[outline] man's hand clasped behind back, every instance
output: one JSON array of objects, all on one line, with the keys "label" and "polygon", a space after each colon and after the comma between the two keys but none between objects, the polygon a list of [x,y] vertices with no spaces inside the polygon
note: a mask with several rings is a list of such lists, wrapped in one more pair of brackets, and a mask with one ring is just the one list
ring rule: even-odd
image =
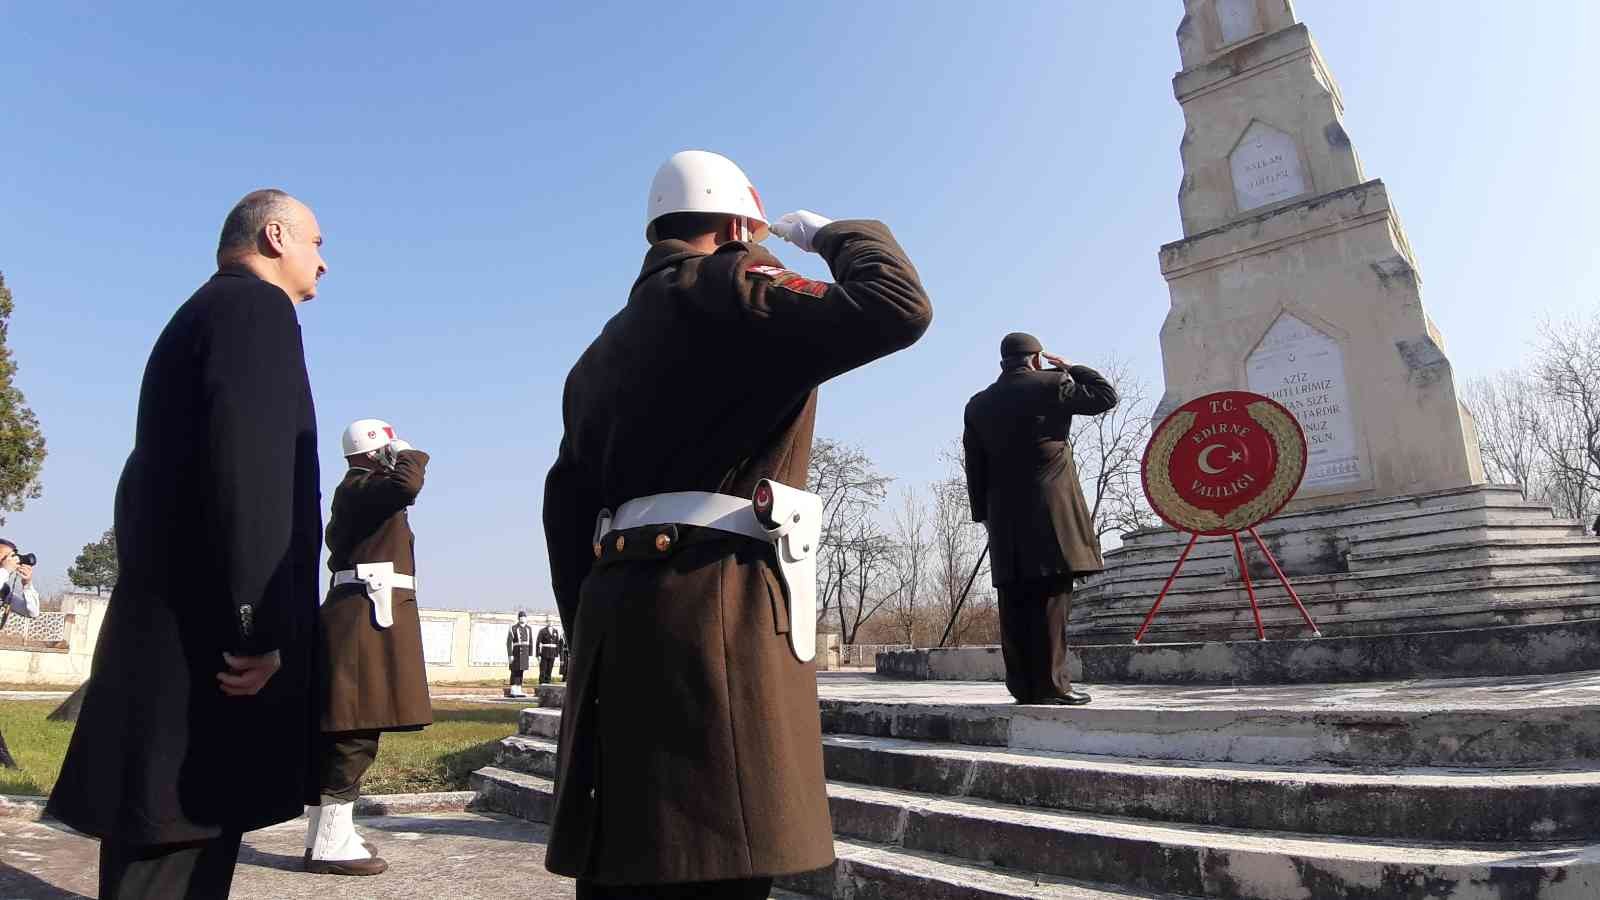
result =
[{"label": "man's hand clasped behind back", "polygon": [[221,689],[227,696],[253,696],[261,690],[281,666],[280,654],[276,649],[265,654],[253,656],[241,656],[228,653],[222,654],[230,670],[217,674]]}]

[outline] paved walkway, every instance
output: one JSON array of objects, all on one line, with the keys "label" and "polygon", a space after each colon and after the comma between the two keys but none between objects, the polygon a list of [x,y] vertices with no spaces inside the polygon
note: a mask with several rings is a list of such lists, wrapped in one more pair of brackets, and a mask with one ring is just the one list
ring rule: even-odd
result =
[{"label": "paved walkway", "polygon": [[[369,878],[308,875],[301,870],[305,824],[302,819],[246,835],[231,895],[232,900],[476,900],[574,898],[574,882],[545,872],[543,861],[548,831],[544,826],[494,814],[442,813],[434,814],[358,819],[358,829],[373,841],[392,866],[385,875]],[[97,897],[98,843],[53,824],[0,819],[0,900],[80,900]]]},{"label": "paved walkway", "polygon": [[[1531,676],[1438,679],[1321,685],[1242,685],[1238,686],[1126,685],[1082,685],[1094,696],[1093,709],[1184,710],[1231,710],[1317,712],[1348,710],[1423,712],[1434,709],[1479,710],[1544,707],[1600,707],[1600,672],[1584,672]],[[823,672],[818,675],[819,696],[824,699],[879,703],[927,703],[948,706],[1013,705],[1003,682],[901,681],[865,674]]]}]

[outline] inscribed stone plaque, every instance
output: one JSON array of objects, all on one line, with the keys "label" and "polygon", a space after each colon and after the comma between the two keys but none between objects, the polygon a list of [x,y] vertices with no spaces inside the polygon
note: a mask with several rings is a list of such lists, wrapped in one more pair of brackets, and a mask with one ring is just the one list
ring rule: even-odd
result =
[{"label": "inscribed stone plaque", "polygon": [[1307,468],[1301,491],[1333,489],[1364,480],[1365,470],[1350,402],[1342,351],[1336,340],[1288,313],[1281,315],[1246,361],[1249,389],[1278,401],[1293,413],[1305,431],[1308,453]]},{"label": "inscribed stone plaque", "polygon": [[432,664],[448,665],[452,662],[454,621],[448,620],[422,619],[421,624],[423,649],[425,662]]},{"label": "inscribed stone plaque", "polygon": [[1257,121],[1251,124],[1230,155],[1229,159],[1238,210],[1242,212],[1303,194],[1308,189],[1294,139],[1284,132]]},{"label": "inscribed stone plaque", "polygon": [[506,647],[506,639],[512,623],[490,622],[474,622],[471,629],[469,653],[470,664],[476,666],[494,665],[501,666],[507,662]]},{"label": "inscribed stone plaque", "polygon": [[1231,44],[1254,35],[1258,30],[1256,15],[1256,0],[1217,0],[1215,7],[1224,45]]}]

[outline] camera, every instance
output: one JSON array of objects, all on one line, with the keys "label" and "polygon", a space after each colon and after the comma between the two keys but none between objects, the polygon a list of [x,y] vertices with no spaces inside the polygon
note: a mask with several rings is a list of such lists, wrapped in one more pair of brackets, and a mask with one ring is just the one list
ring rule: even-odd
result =
[{"label": "camera", "polygon": [[36,566],[37,562],[37,558],[35,554],[31,553],[25,554],[18,554],[17,558],[20,565]]}]

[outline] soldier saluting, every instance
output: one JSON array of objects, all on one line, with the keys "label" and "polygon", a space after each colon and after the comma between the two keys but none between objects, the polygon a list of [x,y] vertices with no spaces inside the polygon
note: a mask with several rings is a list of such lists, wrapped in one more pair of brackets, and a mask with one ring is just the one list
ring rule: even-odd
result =
[{"label": "soldier saluting", "polygon": [[325,673],[325,701],[321,718],[320,805],[308,808],[305,870],[318,874],[377,875],[388,866],[353,829],[353,810],[364,774],[375,760],[382,732],[418,731],[431,723],[431,710],[416,595],[414,540],[407,512],[421,491],[429,456],[398,438],[392,425],[376,418],[352,422],[343,435],[342,446],[349,468],[334,494],[326,535],[332,584],[321,610],[322,638],[321,671]]},{"label": "soldier saluting", "polygon": [[657,173],[647,201],[647,253],[626,305],[581,356],[565,384],[561,451],[546,483],[544,518],[556,598],[573,651],[562,718],[556,797],[547,867],[578,879],[578,897],[767,897],[772,876],[821,868],[834,858],[824,782],[814,666],[814,560],[822,500],[804,492],[820,383],[914,343],[931,321],[931,305],[907,256],[881,222],[829,220],[805,211],[783,216],[770,229],[803,250],[820,253],[837,283],[814,282],[789,270],[758,244],[770,227],[754,186],[732,161],[711,152],[676,153]]}]

